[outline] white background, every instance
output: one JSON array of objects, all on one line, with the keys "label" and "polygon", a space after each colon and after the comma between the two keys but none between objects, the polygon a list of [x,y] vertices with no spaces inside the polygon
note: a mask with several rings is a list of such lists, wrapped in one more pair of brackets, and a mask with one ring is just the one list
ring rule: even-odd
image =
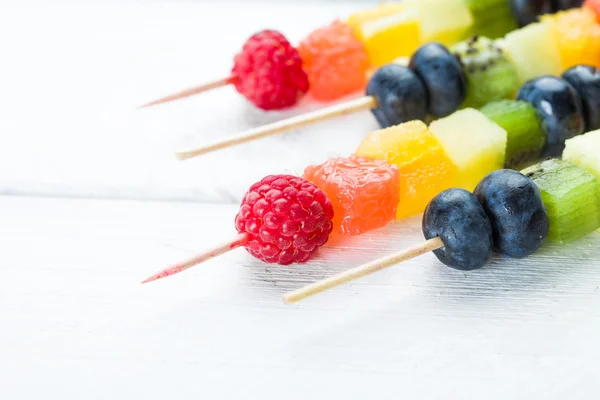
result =
[{"label": "white background", "polygon": [[251,183],[269,173],[292,172],[301,174],[306,164],[323,162],[330,155],[350,155],[365,134],[377,126],[369,111],[182,163],[175,161],[174,152],[320,106],[307,99],[301,107],[286,112],[266,114],[254,109],[230,87],[173,104],[141,110],[136,107],[152,99],[203,81],[222,77],[230,71],[233,56],[248,36],[258,30],[268,28],[281,30],[295,43],[314,28],[363,7],[361,3],[322,4],[314,2],[301,6],[271,2],[148,2],[48,3],[42,5],[8,6],[0,12],[0,34],[2,46],[2,64],[0,68],[0,193],[37,194],[192,200],[235,203]]}]

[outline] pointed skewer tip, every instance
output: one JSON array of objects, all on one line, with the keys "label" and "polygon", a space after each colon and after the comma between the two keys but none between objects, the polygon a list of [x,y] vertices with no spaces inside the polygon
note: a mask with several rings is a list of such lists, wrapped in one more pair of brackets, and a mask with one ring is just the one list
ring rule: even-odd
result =
[{"label": "pointed skewer tip", "polygon": [[145,108],[151,106],[170,102],[182,99],[205,92],[220,87],[228,85],[234,82],[235,77],[229,75],[228,77],[211,81],[200,85],[188,88],[176,93],[171,94],[161,98],[144,104],[138,107],[138,109]]}]

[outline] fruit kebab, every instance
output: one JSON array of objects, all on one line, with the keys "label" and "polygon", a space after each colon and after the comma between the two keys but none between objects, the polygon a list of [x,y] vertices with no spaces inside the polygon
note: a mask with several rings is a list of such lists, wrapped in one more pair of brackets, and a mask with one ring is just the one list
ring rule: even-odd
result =
[{"label": "fruit kebab", "polygon": [[446,116],[459,109],[469,107],[478,108],[491,101],[513,97],[519,86],[532,78],[543,75],[556,75],[577,64],[600,66],[600,25],[596,21],[594,12],[587,8],[581,8],[544,16],[541,21],[512,32],[501,39],[492,40],[479,35],[448,48],[440,43],[430,43],[422,46],[412,55],[407,66],[392,63],[379,68],[371,77],[368,83],[365,96],[319,110],[269,124],[193,149],[177,152],[178,159],[186,159],[314,123],[338,116],[370,109],[381,127],[387,127],[412,120],[429,120]]},{"label": "fruit kebab", "polygon": [[[146,104],[153,105],[188,97],[226,84],[235,84],[237,90],[256,106],[266,110],[282,109],[295,104],[297,100],[308,88],[305,77],[301,77],[298,50],[303,62],[302,66],[308,77],[312,97],[319,101],[329,101],[337,99],[364,88],[369,68],[382,66],[400,57],[408,57],[423,43],[435,41],[451,45],[476,33],[492,38],[498,38],[515,29],[535,21],[540,15],[581,6],[582,0],[405,0],[399,3],[384,3],[374,8],[353,14],[344,22],[337,20],[314,31],[301,41],[296,51],[280,33],[266,30],[252,36],[235,59],[231,76],[186,90]],[[281,44],[281,51],[276,50]]]},{"label": "fruit kebab", "polygon": [[[566,71],[562,78],[549,76],[540,77],[524,83],[517,95],[517,100],[502,100],[490,103],[479,109],[467,108],[435,121],[428,125],[421,121],[412,121],[372,132],[363,139],[354,154],[355,159],[378,160],[397,167],[399,172],[397,220],[421,213],[432,198],[444,190],[455,186],[471,191],[485,175],[501,168],[521,168],[549,156],[561,156],[566,140],[591,130],[600,129],[600,70],[589,66],[575,66]],[[342,159],[331,159],[320,165],[307,167],[303,175],[321,188],[333,203],[336,221],[343,221],[342,227],[345,232],[354,232],[352,216],[360,206],[350,202],[346,198],[360,199],[361,191],[355,194],[346,187],[346,182],[352,182],[356,161],[350,166]],[[383,185],[378,191],[386,199],[392,187]]]},{"label": "fruit kebab", "polygon": [[485,177],[476,187],[473,193],[459,188],[453,188],[443,191],[429,202],[422,219],[422,230],[426,241],[416,246],[306,286],[285,295],[283,303],[292,303],[431,251],[444,264],[454,269],[470,271],[484,267],[494,253],[510,258],[524,258],[534,254],[546,240],[566,244],[585,236],[600,228],[600,129],[566,141],[564,160],[550,159],[520,172],[506,169],[495,171]]},{"label": "fruit kebab", "polygon": [[[252,255],[264,261],[286,264],[296,261],[304,262],[320,246],[326,243],[330,235],[357,235],[386,225],[393,220],[420,213],[434,196],[446,189],[455,186],[470,190],[487,174],[505,166],[534,162],[541,156],[561,154],[566,139],[582,134],[585,128],[600,129],[600,73],[595,67],[577,66],[565,72],[564,78],[550,77],[537,78],[523,86],[518,96],[524,100],[505,100],[489,104],[480,111],[468,108],[434,122],[429,128],[422,121],[413,121],[371,133],[358,148],[356,155],[349,158],[334,158],[319,166],[310,166],[305,171],[304,178],[268,177],[253,186],[245,196],[236,219],[237,237],[225,244],[159,273],[145,281],[151,281],[175,274],[234,248],[245,246]],[[311,192],[300,194],[299,189]]]}]

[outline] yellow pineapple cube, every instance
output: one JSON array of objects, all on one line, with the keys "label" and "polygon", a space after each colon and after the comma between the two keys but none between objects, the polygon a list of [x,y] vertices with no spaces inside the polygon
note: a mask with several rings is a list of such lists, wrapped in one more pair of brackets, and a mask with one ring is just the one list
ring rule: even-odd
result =
[{"label": "yellow pineapple cube", "polygon": [[469,108],[458,111],[445,118],[432,122],[429,129],[441,145],[450,159],[457,168],[459,176],[457,180],[458,186],[467,190],[473,190],[480,180],[493,171],[498,169],[502,169],[504,165],[507,140],[507,132],[476,109]]}]

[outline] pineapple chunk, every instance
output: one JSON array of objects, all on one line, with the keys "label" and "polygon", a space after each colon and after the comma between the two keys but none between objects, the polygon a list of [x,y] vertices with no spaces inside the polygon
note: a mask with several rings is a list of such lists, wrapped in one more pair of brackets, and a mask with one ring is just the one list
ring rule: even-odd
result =
[{"label": "pineapple chunk", "polygon": [[401,3],[384,3],[373,9],[357,13],[349,17],[347,23],[354,31],[357,36],[365,45],[371,63],[375,66],[381,66],[388,63],[401,56],[409,56],[421,45],[420,34],[420,21],[417,7]]},{"label": "pineapple chunk", "polygon": [[429,129],[441,144],[448,155],[457,168],[459,173],[458,186],[467,190],[473,190],[480,180],[493,171],[502,168],[504,164],[507,140],[507,134],[505,130],[493,122],[480,112],[471,108],[466,108],[439,120],[432,122]]},{"label": "pineapple chunk", "polygon": [[521,84],[533,78],[544,75],[560,75],[562,68],[561,56],[558,47],[554,38],[554,27],[552,22],[548,21],[541,23],[534,23],[515,31],[509,33],[501,43],[505,50],[508,57],[514,64],[517,70]]},{"label": "pineapple chunk", "polygon": [[464,39],[470,35],[473,24],[473,18],[469,9],[464,0],[404,0],[408,3],[416,4],[418,6],[421,23],[422,39],[423,43],[436,41],[446,45],[450,45]]},{"label": "pineapple chunk", "polygon": [[566,141],[566,145],[563,154],[563,159],[570,161],[576,164],[580,167],[587,170],[600,179],[600,130],[594,130],[583,135],[572,138]]},{"label": "pineapple chunk", "polygon": [[356,153],[357,156],[373,159],[381,159],[398,166],[400,174],[400,199],[396,215],[397,219],[421,213],[431,199],[444,190],[455,186],[457,173],[456,168],[438,141],[422,121],[412,121],[370,133],[361,143]]}]

